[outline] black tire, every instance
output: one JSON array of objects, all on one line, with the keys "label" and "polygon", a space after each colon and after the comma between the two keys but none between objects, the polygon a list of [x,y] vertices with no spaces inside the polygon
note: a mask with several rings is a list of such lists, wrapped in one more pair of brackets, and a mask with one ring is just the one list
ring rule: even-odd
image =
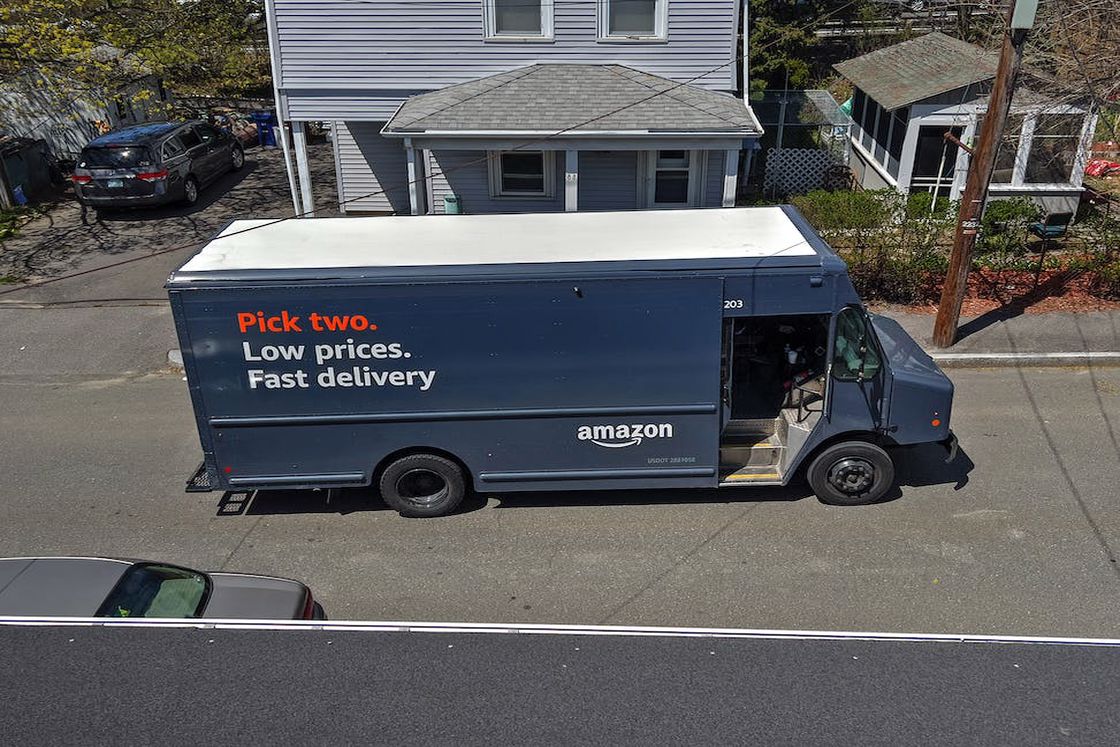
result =
[{"label": "black tire", "polygon": [[894,464],[887,452],[878,446],[867,442],[851,441],[836,444],[827,448],[814,458],[807,471],[807,478],[811,488],[821,502],[833,505],[850,506],[870,504],[882,499],[894,484],[895,474]]},{"label": "black tire", "polygon": [[244,164],[244,152],[242,146],[235,144],[231,149],[231,162],[230,160],[231,171],[235,172],[240,170]]},{"label": "black tire", "polygon": [[193,206],[198,202],[200,188],[197,179],[192,175],[188,175],[184,181],[183,194],[183,203],[188,206]]},{"label": "black tire", "polygon": [[465,482],[463,472],[455,462],[439,456],[421,453],[402,457],[388,465],[382,473],[379,482],[380,493],[384,501],[402,516],[417,518],[442,516],[451,513],[465,496]]}]

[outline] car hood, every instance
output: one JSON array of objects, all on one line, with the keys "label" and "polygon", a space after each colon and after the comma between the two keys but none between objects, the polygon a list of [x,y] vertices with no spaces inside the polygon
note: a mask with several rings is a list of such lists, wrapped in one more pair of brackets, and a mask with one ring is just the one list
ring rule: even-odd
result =
[{"label": "car hood", "polygon": [[212,586],[211,593],[202,616],[206,618],[245,619],[296,619],[301,617],[307,602],[309,591],[302,583],[287,579],[245,574],[221,573],[209,573]]}]

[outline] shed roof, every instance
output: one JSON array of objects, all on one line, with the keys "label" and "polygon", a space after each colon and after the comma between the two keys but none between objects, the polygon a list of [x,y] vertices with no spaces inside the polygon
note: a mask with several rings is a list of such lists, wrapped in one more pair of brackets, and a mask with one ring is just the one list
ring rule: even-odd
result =
[{"label": "shed roof", "polygon": [[921,37],[901,42],[834,65],[835,69],[887,110],[893,110],[947,92],[994,78],[998,59],[995,54],[975,45],[938,32],[933,32]]},{"label": "shed roof", "polygon": [[619,65],[537,64],[408,98],[382,131],[388,135],[450,134],[463,133],[536,133],[566,130],[565,135],[598,134],[615,131],[662,133],[710,133],[724,135],[758,135],[762,130],[749,108],[737,97],[691,86]]}]

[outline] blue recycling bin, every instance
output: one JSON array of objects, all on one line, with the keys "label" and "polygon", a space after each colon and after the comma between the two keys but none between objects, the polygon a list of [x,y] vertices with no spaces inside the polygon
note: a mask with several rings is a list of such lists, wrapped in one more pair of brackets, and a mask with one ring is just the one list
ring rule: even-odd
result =
[{"label": "blue recycling bin", "polygon": [[263,147],[277,147],[275,128],[277,124],[277,119],[274,111],[254,111],[250,115],[256,125],[259,145]]}]

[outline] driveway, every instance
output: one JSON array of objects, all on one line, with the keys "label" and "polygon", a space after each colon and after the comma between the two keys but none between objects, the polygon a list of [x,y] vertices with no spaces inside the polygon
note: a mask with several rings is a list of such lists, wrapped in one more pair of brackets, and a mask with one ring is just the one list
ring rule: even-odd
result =
[{"label": "driveway", "polygon": [[[117,211],[97,219],[90,210],[85,223],[78,203],[66,201],[23,228],[17,236],[0,243],[0,276],[14,276],[30,283],[48,281],[45,285],[24,288],[13,284],[0,284],[0,377],[35,375],[42,378],[71,380],[88,376],[121,376],[153,371],[165,367],[167,350],[178,346],[163,285],[169,272],[182,263],[232,219],[291,216],[293,211],[282,154],[279,150],[251,148],[242,171],[228,174],[202,191],[199,202],[191,208],[175,206],[147,210]],[[331,145],[321,144],[309,146],[317,216],[337,215],[337,202]]]},{"label": "driveway", "polygon": [[[196,205],[189,208],[177,205],[149,209],[113,211],[100,217],[90,210],[84,219],[77,201],[67,200],[21,229],[17,236],[0,242],[0,274],[32,283],[181,247],[151,260],[129,263],[127,273],[100,272],[4,295],[0,299],[28,302],[87,301],[112,298],[162,298],[161,286],[169,270],[177,266],[232,219],[291,216],[293,209],[282,154],[278,149],[250,148],[246,153],[246,164],[239,172],[229,173],[203,190]],[[309,146],[317,215],[337,215],[337,192],[330,144]]]}]

